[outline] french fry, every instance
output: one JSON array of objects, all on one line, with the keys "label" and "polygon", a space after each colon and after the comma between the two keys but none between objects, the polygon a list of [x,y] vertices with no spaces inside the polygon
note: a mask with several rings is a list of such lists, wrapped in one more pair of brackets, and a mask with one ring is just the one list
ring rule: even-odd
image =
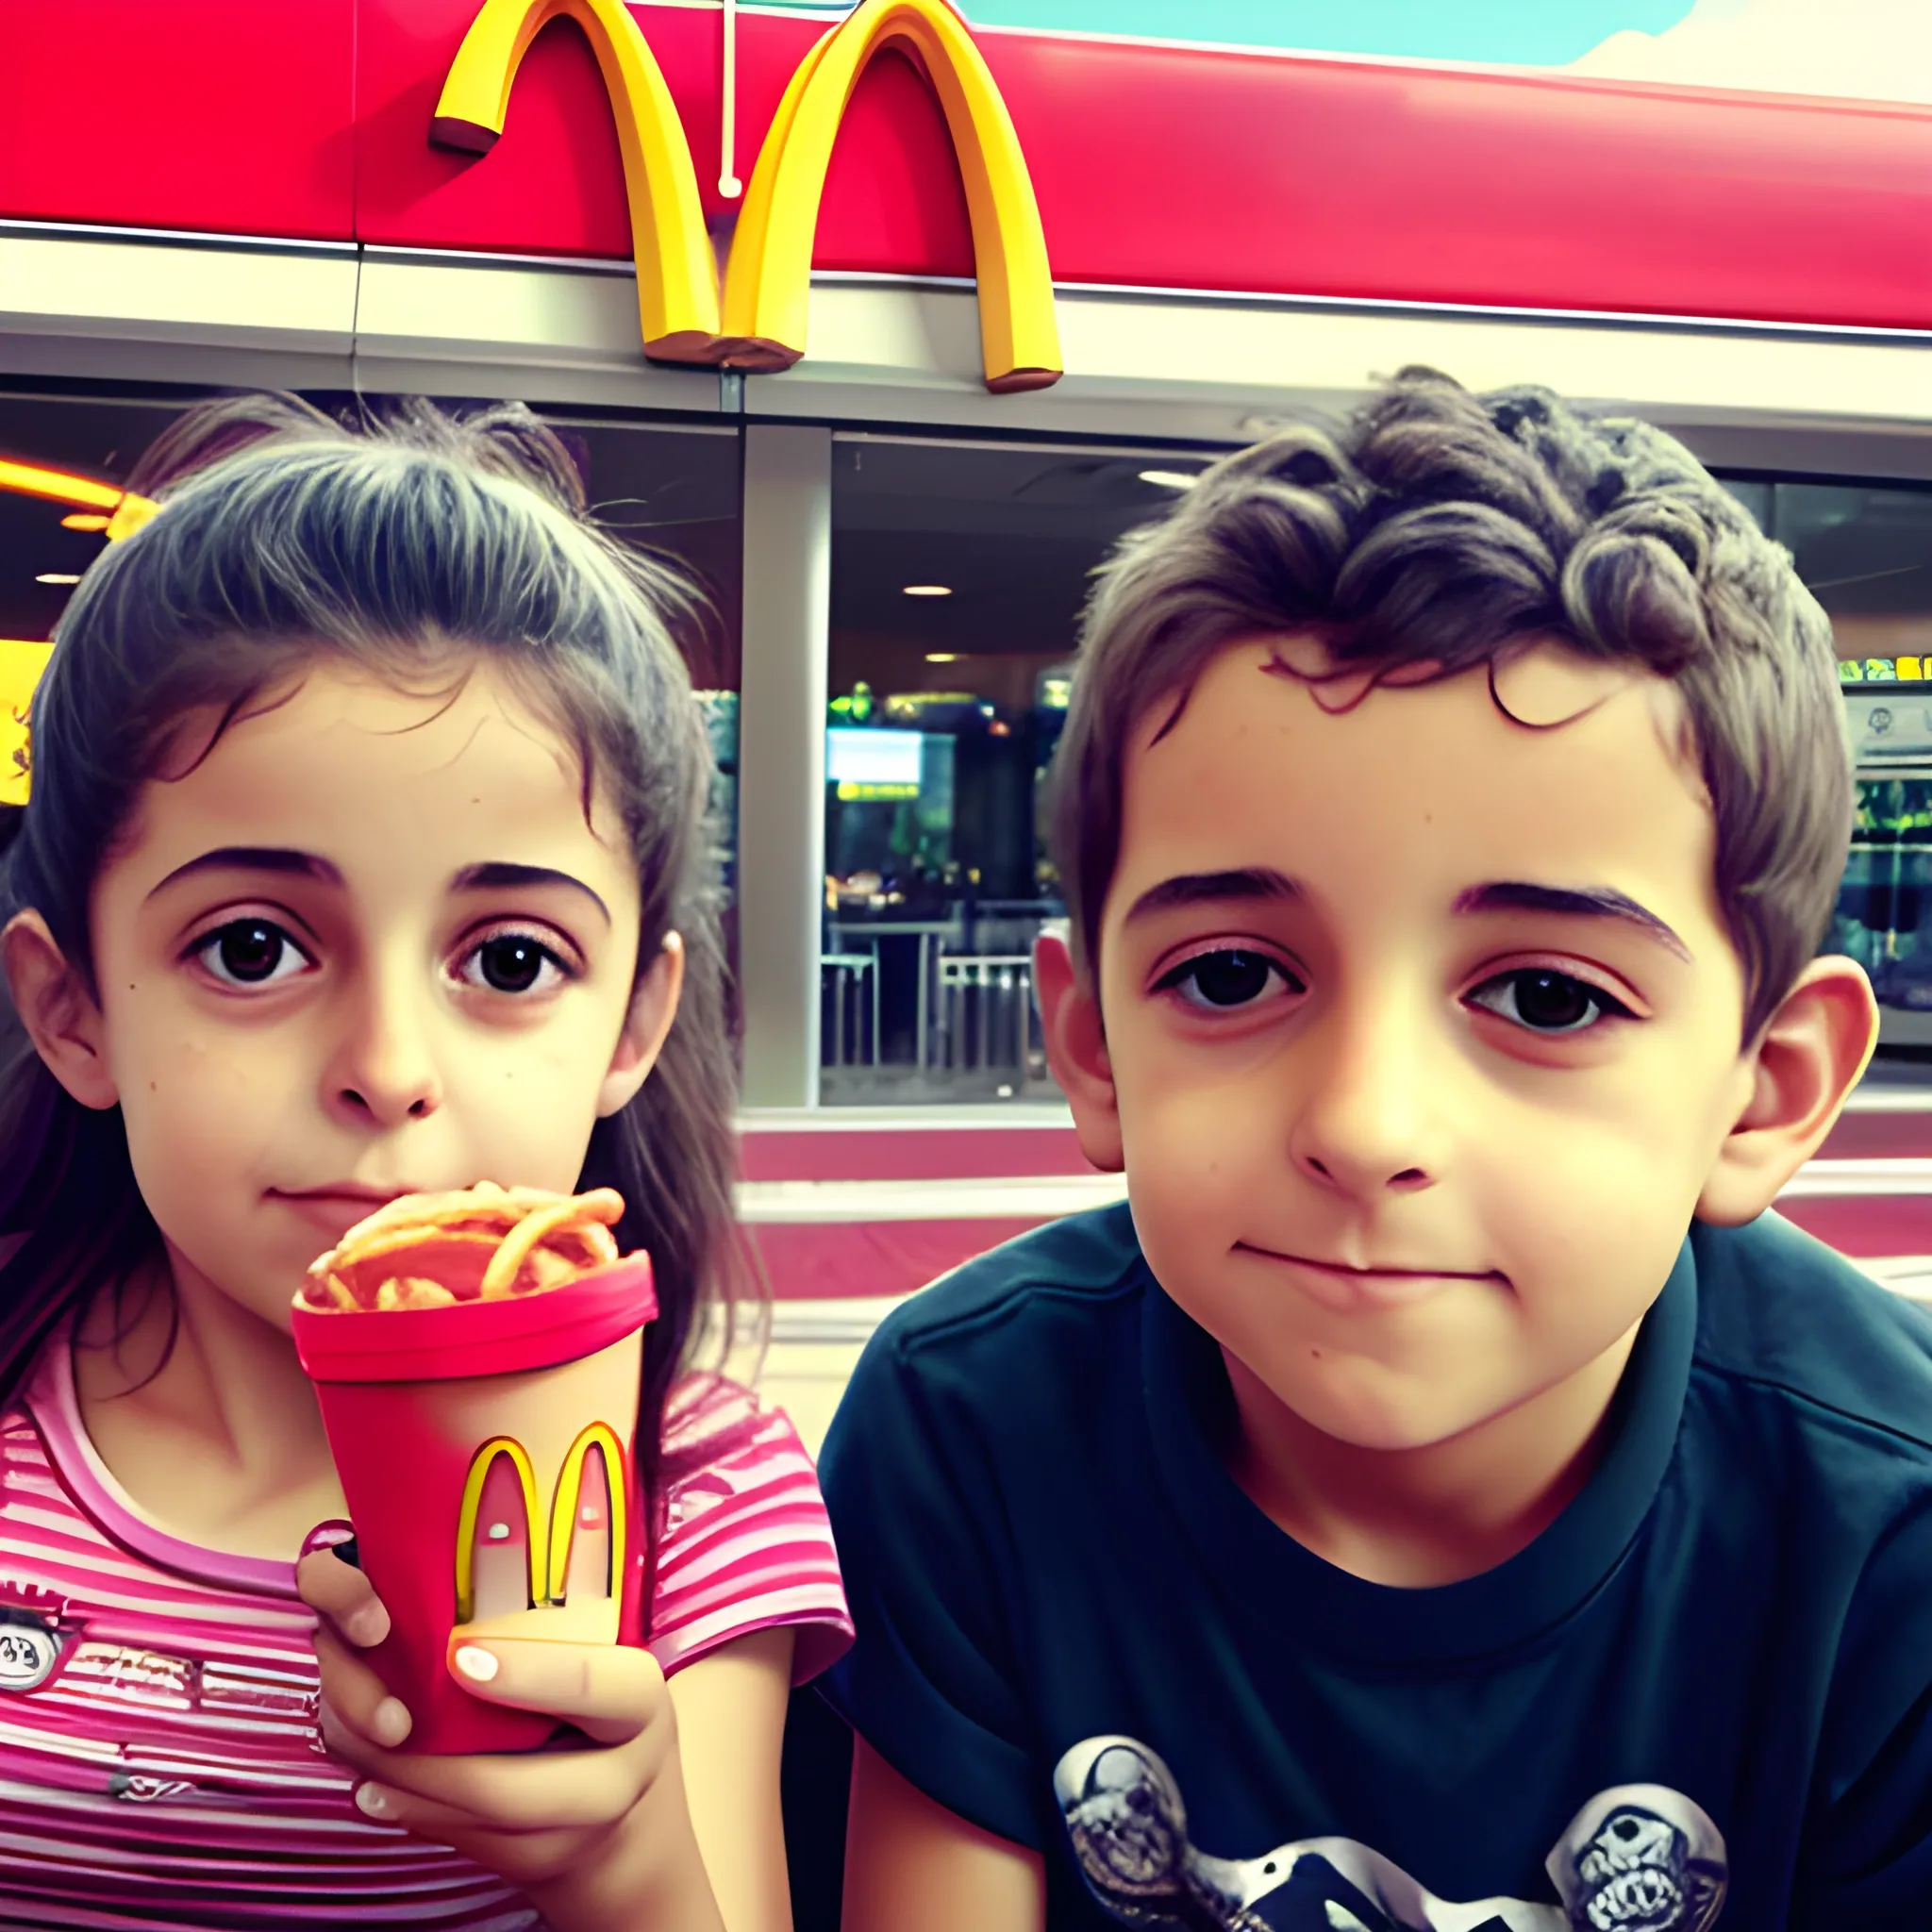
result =
[{"label": "french fry", "polygon": [[299,1298],[317,1310],[384,1311],[440,1307],[544,1291],[618,1258],[613,1228],[625,1210],[622,1197],[608,1188],[570,1198],[522,1188],[507,1190],[487,1183],[461,1192],[398,1197],[350,1229],[336,1247],[313,1263]]}]

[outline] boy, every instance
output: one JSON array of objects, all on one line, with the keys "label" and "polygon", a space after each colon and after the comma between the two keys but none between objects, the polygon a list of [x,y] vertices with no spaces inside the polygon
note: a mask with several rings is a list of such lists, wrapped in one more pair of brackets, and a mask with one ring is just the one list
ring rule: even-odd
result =
[{"label": "boy", "polygon": [[821,1470],[860,1635],[830,1694],[856,1730],[845,1932],[1101,1932],[1105,1926],[1530,1932],[1924,1932],[1932,1909],[1932,1324],[1765,1209],[1824,1137],[1873,1048],[1876,1010],[1855,963],[1818,958],[1849,835],[1851,787],[1829,626],[1780,552],[1676,443],[1639,425],[1589,422],[1541,391],[1477,399],[1431,372],[1407,372],[1335,441],[1308,430],[1232,458],[1111,562],[1094,597],[1058,778],[1056,837],[1073,930],[1038,963],[1050,1052],[1090,1159],[1128,1174],[1131,1206],[1051,1225],[963,1268],[885,1324],[857,1372]]}]

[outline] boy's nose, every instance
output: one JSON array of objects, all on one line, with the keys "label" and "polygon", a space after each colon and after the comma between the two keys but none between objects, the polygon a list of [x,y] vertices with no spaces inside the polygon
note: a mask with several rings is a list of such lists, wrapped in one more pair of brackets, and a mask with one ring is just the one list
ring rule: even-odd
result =
[{"label": "boy's nose", "polygon": [[1442,1140],[1442,1108],[1430,1084],[1442,1071],[1432,1066],[1422,1025],[1386,1009],[1378,1014],[1332,1017],[1330,1036],[1319,1044],[1290,1130],[1290,1153],[1297,1169],[1320,1185],[1357,1197],[1420,1191],[1440,1180],[1447,1151]]}]

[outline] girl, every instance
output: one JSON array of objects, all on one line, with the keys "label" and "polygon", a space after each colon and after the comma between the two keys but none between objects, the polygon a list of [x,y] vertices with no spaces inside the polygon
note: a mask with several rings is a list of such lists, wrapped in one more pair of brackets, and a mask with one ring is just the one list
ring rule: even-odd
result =
[{"label": "girl", "polygon": [[[258,399],[193,411],[151,453],[134,485],[163,499],[159,515],[96,562],[71,602],[31,717],[31,797],[11,832],[1,957],[19,1028],[0,1067],[0,1183],[16,1245],[0,1273],[0,1922],[53,1926],[265,1927],[307,1924],[780,1932],[789,1925],[776,1775],[787,1690],[841,1650],[850,1631],[811,1466],[785,1420],[722,1380],[681,1373],[701,1304],[731,1279],[732,1084],[704,808],[709,768],[703,725],[665,622],[694,608],[678,581],[592,531],[564,448],[521,407],[455,424],[420,405],[380,435],[354,437],[299,404]],[[662,1315],[647,1334],[637,1444],[656,1534],[648,1652],[508,1641],[458,1652],[467,1690],[570,1721],[574,1748],[494,1758],[410,1756],[408,1713],[354,1655],[388,1626],[360,1573],[325,1551],[293,1560],[312,1524],[345,1514],[313,1399],[291,1347],[289,1304],[307,1262],[384,1198],[489,1179],[564,1191],[611,1184],[629,1205],[621,1243],[653,1255]]]}]

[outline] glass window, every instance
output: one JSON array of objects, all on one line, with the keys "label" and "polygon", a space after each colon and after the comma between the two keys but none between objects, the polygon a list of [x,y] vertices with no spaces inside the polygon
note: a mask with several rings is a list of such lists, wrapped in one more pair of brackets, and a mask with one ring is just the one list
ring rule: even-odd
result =
[{"label": "glass window", "polygon": [[1886,1014],[1887,1045],[1932,1044],[1932,489],[1774,481],[1752,486],[1764,499],[1757,508],[1771,533],[1792,552],[1800,573],[1832,619],[1857,772],[1857,807],[1854,836],[1827,947],[1858,958],[1870,973]]},{"label": "glass window", "polygon": [[1044,841],[1041,790],[1064,718],[1077,623],[1092,570],[1123,533],[1170,506],[1208,460],[1198,454],[978,446],[851,436],[835,443],[822,1002],[822,1095],[826,1103],[997,1102],[1053,1097],[1032,999],[1030,948],[1041,924],[1065,911]]},{"label": "glass window", "polygon": [[[109,396],[42,393],[0,394],[0,458],[114,485],[196,392],[171,391]],[[103,547],[105,517],[97,507],[53,501],[14,489],[0,489],[0,640],[45,642],[64,608],[73,584]]]},{"label": "glass window", "polygon": [[[740,681],[741,443],[735,429],[697,428],[581,413],[541,411],[572,448],[599,520],[625,541],[666,554],[698,580],[709,606],[698,631],[686,640],[693,676],[708,716],[720,770],[717,808],[725,841],[727,878],[735,866],[737,716]],[[16,391],[0,393],[0,458],[112,484],[124,479],[150,442],[198,392],[177,390],[108,395]],[[99,514],[0,487],[0,681],[7,671],[6,641],[43,642],[58,621],[73,585],[105,542]],[[354,398],[319,394],[309,398],[325,408],[353,408]],[[12,744],[0,744],[0,772],[9,767]],[[9,724],[0,702],[0,728]]]},{"label": "glass window", "polygon": [[1866,966],[1882,1003],[1915,1011],[1932,1011],[1932,766],[1924,777],[1862,777],[1857,785],[1857,819],[1828,948],[1849,954]]},{"label": "glass window", "polygon": [[1771,533],[1793,554],[1800,574],[1831,617],[1841,661],[1861,663],[1868,659],[1923,658],[1932,647],[1932,490],[1780,482],[1772,486]]},{"label": "glass window", "polygon": [[[683,640],[694,684],[708,718],[718,774],[714,806],[724,847],[727,894],[736,884],[738,711],[741,684],[741,442],[735,428],[695,428],[541,411],[574,451],[598,522],[620,539],[669,558],[699,584],[708,607],[695,632]],[[727,940],[736,965],[735,918],[727,912]]]}]

